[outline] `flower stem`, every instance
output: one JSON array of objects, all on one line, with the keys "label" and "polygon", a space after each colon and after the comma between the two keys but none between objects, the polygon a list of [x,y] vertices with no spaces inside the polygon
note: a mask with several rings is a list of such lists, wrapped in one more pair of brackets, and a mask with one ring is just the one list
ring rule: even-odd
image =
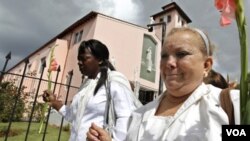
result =
[{"label": "flower stem", "polygon": [[240,88],[240,114],[241,124],[250,124],[250,112],[249,114],[250,107],[248,106],[246,106],[250,104],[250,99],[248,93],[248,84],[247,80],[248,66],[248,52],[247,43],[246,24],[246,19],[244,15],[244,0],[235,0],[237,9],[236,10],[236,20],[238,28],[240,42],[241,48],[241,69]]},{"label": "flower stem", "polygon": [[[41,108],[42,108],[41,114],[40,125],[38,133],[40,134],[42,130],[44,122],[46,119],[45,113],[48,112],[48,110],[47,112],[49,106],[48,105],[47,103],[44,103]],[[49,66],[50,68],[53,59],[54,57],[54,50],[57,45],[57,44],[53,46],[50,51]],[[52,71],[49,71],[47,76],[48,78],[48,90],[51,91],[52,82],[51,78],[52,80]]]}]

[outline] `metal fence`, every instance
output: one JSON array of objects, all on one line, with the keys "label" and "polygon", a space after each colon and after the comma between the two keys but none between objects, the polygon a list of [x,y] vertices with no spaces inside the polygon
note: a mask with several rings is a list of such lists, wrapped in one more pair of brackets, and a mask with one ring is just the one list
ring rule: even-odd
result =
[{"label": "metal fence", "polygon": [[[8,126],[6,132],[4,141],[8,141],[8,135],[10,131],[13,120],[14,115],[17,107],[17,103],[20,98],[22,93],[21,92],[23,87],[25,87],[25,93],[29,95],[31,98],[29,110],[31,110],[27,113],[29,114],[28,118],[25,120],[28,122],[28,126],[26,131],[25,138],[24,140],[27,141],[30,132],[30,128],[31,124],[34,120],[33,118],[36,105],[38,102],[37,100],[43,91],[47,89],[48,80],[44,79],[43,78],[43,74],[46,66],[46,62],[45,60],[42,64],[42,70],[39,76],[29,73],[26,72],[29,63],[29,59],[28,58],[24,60],[24,66],[23,70],[24,70],[22,74],[18,74],[7,72],[5,70],[9,60],[11,59],[11,53],[10,53],[6,56],[6,60],[3,68],[0,72],[0,84],[5,81],[9,82],[14,80],[16,87],[18,88],[16,98],[15,96],[15,101],[12,108],[11,114],[8,121]],[[74,86],[71,86],[71,82],[73,77],[73,70],[68,73],[69,79],[67,80],[69,80],[67,84],[58,83],[58,77],[61,70],[60,69],[60,65],[57,69],[56,73],[56,77],[54,81],[51,81],[53,87],[52,88],[52,92],[55,93],[56,89],[62,89],[62,87],[66,88],[66,92],[63,93],[63,96],[64,104],[69,104],[70,102],[68,99],[69,95],[73,95],[77,92],[79,88]],[[152,91],[146,91],[140,90],[139,93],[139,100],[143,103],[141,104],[146,104],[154,99],[154,92]],[[51,107],[47,109],[48,113],[46,117],[46,121],[44,121],[45,125],[42,141],[46,140],[45,139],[48,125],[51,111]],[[62,128],[63,128],[64,119],[63,117],[61,118],[60,127],[58,137],[58,141],[60,141],[61,137]]]},{"label": "metal fence", "polygon": [[[30,128],[31,124],[34,120],[33,118],[36,105],[38,102],[37,100],[39,96],[43,91],[47,89],[48,80],[44,79],[43,78],[44,69],[46,66],[46,62],[44,61],[42,65],[42,70],[40,76],[36,77],[33,76],[27,73],[26,72],[29,61],[28,59],[25,59],[24,64],[24,70],[22,74],[18,74],[7,72],[5,72],[5,70],[9,60],[11,59],[11,53],[10,53],[6,56],[6,60],[3,68],[0,75],[0,85],[4,82],[13,81],[13,79],[18,90],[17,91],[10,116],[9,115],[8,125],[5,136],[4,141],[8,141],[8,135],[10,131],[14,116],[15,112],[17,108],[17,103],[20,98],[22,93],[21,92],[23,87],[25,87],[25,92],[31,99],[30,103],[31,107],[26,120],[28,122],[28,126],[26,131],[25,138],[24,140],[27,141],[30,132]],[[56,79],[52,81],[51,80],[52,87],[52,92],[55,93],[55,90],[64,87],[66,87],[66,92],[64,96],[64,102],[65,104],[69,103],[68,98],[71,93],[75,94],[78,89],[78,87],[71,86],[71,81],[73,77],[73,69],[69,74],[69,80],[67,84],[58,83],[58,76],[60,72],[60,66],[59,66],[56,72]],[[48,125],[51,111],[51,107],[48,107],[48,113],[45,119],[44,124],[45,122],[43,136],[42,140],[44,141],[45,139]],[[58,141],[60,141],[62,129],[63,127],[64,120],[62,117],[59,130]]]}]

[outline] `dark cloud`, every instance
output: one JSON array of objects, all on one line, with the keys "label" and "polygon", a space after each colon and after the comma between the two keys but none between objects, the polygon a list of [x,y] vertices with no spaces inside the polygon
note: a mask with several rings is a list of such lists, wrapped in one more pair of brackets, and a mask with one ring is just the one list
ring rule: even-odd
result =
[{"label": "dark cloud", "polygon": [[13,56],[8,67],[12,66],[19,61],[44,44],[78,19],[79,15],[81,12],[79,6],[67,0],[60,1],[41,1],[25,0],[23,1],[1,1],[0,4],[0,41],[1,45],[0,52],[1,57],[0,69],[2,69],[5,59],[4,57],[7,53],[11,51]]}]

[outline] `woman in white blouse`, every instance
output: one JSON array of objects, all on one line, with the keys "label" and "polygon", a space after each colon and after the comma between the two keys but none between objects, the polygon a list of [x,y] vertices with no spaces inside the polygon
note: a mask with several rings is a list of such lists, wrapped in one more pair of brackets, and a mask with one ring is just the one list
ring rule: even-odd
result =
[{"label": "woman in white blouse", "polygon": [[125,76],[115,70],[111,63],[109,61],[109,53],[108,49],[104,44],[97,40],[92,39],[87,41],[83,41],[80,45],[78,51],[78,62],[79,68],[82,74],[86,77],[83,83],[80,88],[79,92],[75,95],[72,102],[70,106],[63,105],[61,101],[56,100],[54,95],[49,91],[45,91],[43,95],[46,102],[47,102],[61,114],[68,121],[72,123],[71,133],[69,141],[82,141],[86,140],[86,134],[93,121],[95,123],[102,128],[105,124],[104,117],[107,98],[107,90],[105,87],[109,82],[111,99],[113,101],[113,105],[115,116],[115,125],[112,131],[114,141],[115,140],[125,140],[127,132],[127,123],[130,115],[133,110],[140,106],[140,102],[135,98],[131,89],[129,82]]},{"label": "woman in white blouse", "polygon": [[[228,116],[221,107],[219,98],[221,89],[210,85],[205,85],[202,78],[206,77],[212,67],[213,61],[211,44],[207,36],[204,32],[198,29],[186,27],[172,29],[169,33],[162,48],[160,66],[161,76],[165,84],[166,89],[160,97],[152,102],[134,111],[128,123],[128,133],[125,141],[221,141],[222,125],[229,124]],[[93,123],[87,134],[89,141],[110,141],[110,137],[106,133],[106,132]],[[239,101],[239,96],[237,93],[231,100],[237,105]],[[239,105],[234,109],[237,114],[239,110]]]}]

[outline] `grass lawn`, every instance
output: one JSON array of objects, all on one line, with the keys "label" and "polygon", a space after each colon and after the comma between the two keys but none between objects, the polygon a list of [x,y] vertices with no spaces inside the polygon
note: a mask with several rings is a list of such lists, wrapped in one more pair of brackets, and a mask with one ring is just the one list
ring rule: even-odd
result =
[{"label": "grass lawn", "polygon": [[[19,135],[11,137],[8,137],[8,141],[24,141],[25,139],[26,132],[28,127],[28,122],[13,122],[11,126],[11,129],[21,133]],[[38,131],[39,127],[39,123],[34,122],[32,123],[31,123],[29,132],[28,137],[28,141],[42,141],[43,135],[43,133],[39,134]],[[48,126],[47,129],[47,133],[45,137],[45,141],[57,141],[58,139],[60,128],[51,126]],[[63,131],[63,129],[62,129],[60,141],[68,141],[70,133],[69,131]],[[4,123],[0,122],[0,130],[1,132],[4,128],[7,129],[9,123]],[[4,141],[5,137],[5,136],[1,137],[0,136],[0,141]]]}]

